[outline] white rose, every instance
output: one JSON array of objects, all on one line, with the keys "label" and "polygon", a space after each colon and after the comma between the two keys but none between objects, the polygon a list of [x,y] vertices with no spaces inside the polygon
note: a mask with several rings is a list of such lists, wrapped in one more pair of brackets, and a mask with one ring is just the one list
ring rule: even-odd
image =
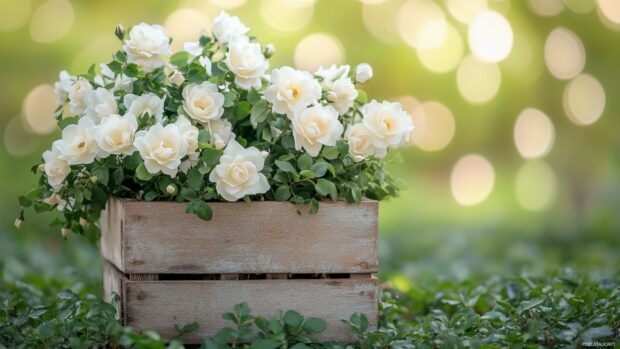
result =
[{"label": "white rose", "polygon": [[414,127],[411,117],[404,111],[399,103],[394,103],[385,101],[380,103],[374,100],[360,108],[363,117],[362,121],[366,128],[372,132],[377,140],[387,146],[395,148],[409,141],[409,136]]},{"label": "white rose", "polygon": [[187,155],[187,142],[177,125],[171,124],[164,126],[158,123],[153,126],[147,131],[139,131],[136,135],[134,143],[144,161],[146,169],[149,173],[154,174],[161,172],[172,177],[176,177],[182,158]]},{"label": "white rose", "polygon": [[210,121],[205,126],[208,130],[211,136],[210,140],[210,144],[215,146],[217,150],[225,147],[230,140],[235,138],[235,135],[232,131],[232,126],[230,122],[223,118],[218,119]]},{"label": "white rose", "polygon": [[203,123],[220,118],[224,111],[223,105],[224,103],[224,95],[219,92],[218,88],[215,84],[208,82],[204,82],[200,84],[190,84],[185,87],[182,92],[183,100],[183,108],[188,115],[193,119],[199,122]]},{"label": "white rose", "polygon": [[272,103],[272,111],[281,114],[285,114],[292,119],[294,115],[308,106],[316,102],[321,96],[321,87],[317,81],[307,72],[301,71],[288,67],[284,67],[279,69],[274,69],[271,74],[271,83],[264,92],[265,99]]},{"label": "white rose", "polygon": [[87,107],[85,112],[85,116],[91,118],[95,123],[99,123],[101,119],[110,115],[115,114],[118,112],[117,104],[114,96],[111,92],[104,88],[100,87],[93,91],[89,92],[86,98],[87,102]]},{"label": "white rose", "polygon": [[247,37],[236,37],[230,40],[228,51],[226,55],[225,61],[228,67],[235,75],[235,83],[241,88],[247,90],[253,87],[260,88],[261,84],[261,78],[270,65],[262,53],[260,44],[256,43],[250,43]]},{"label": "white rose", "polygon": [[132,94],[127,94],[124,96],[123,103],[127,109],[127,113],[134,115],[137,119],[147,113],[156,118],[157,122],[161,123],[163,118],[165,97],[161,98],[153,93],[147,93],[140,96]]},{"label": "white rose", "polygon": [[369,64],[365,63],[361,63],[363,64],[359,64],[356,68],[356,72],[355,78],[357,82],[363,84],[365,83],[373,77],[373,72],[372,68]]},{"label": "white rose", "polygon": [[214,20],[211,29],[213,33],[217,40],[223,43],[228,43],[232,37],[240,36],[244,36],[250,29],[244,25],[237,16],[229,16],[226,12],[222,11]]},{"label": "white rose", "polygon": [[69,92],[69,100],[70,112],[74,115],[78,115],[82,114],[85,110],[87,105],[86,102],[86,97],[93,89],[90,83],[86,79],[80,78],[71,85]]},{"label": "white rose", "polygon": [[44,171],[47,177],[48,182],[51,187],[55,190],[60,189],[67,176],[71,170],[69,165],[66,161],[59,158],[60,154],[56,150],[52,149],[53,150],[48,150],[43,153],[44,165]]},{"label": "white rose", "polygon": [[53,192],[49,197],[43,199],[42,201],[47,204],[51,206],[57,206],[57,210],[61,212],[65,210],[67,203],[67,201],[60,196],[57,192]]},{"label": "white rose", "polygon": [[184,116],[180,115],[175,123],[182,135],[186,142],[187,148],[187,153],[190,154],[194,153],[198,148],[198,138],[199,130]]},{"label": "white rose", "polygon": [[211,76],[212,72],[212,63],[210,59],[208,57],[204,56],[199,58],[199,63],[204,67],[206,72],[208,76]]},{"label": "white rose", "polygon": [[116,75],[108,66],[107,64],[101,64],[100,67],[102,80],[107,82],[100,85],[107,85],[107,83],[112,82],[114,83],[113,91],[117,91],[119,90],[127,92],[131,92],[133,89],[133,84],[138,78],[131,78],[123,74]]},{"label": "white rose", "polygon": [[76,77],[71,75],[66,71],[62,70],[59,75],[59,80],[54,85],[54,90],[56,95],[57,101],[57,105],[63,105],[67,98],[68,98],[71,87],[75,81]]},{"label": "white rose", "polygon": [[349,147],[349,153],[354,161],[358,162],[372,155],[376,156],[378,158],[383,158],[387,153],[387,146],[384,142],[376,140],[374,134],[365,127],[363,123],[357,123],[359,124],[350,125],[345,132],[345,139],[347,140]]},{"label": "white rose", "polygon": [[54,142],[52,146],[53,151],[59,153],[58,158],[66,161],[69,165],[82,164],[89,164],[93,162],[99,150],[98,150],[94,135],[95,124],[90,118],[81,118],[78,123],[69,125],[62,130],[62,138]]},{"label": "white rose", "polygon": [[348,65],[337,66],[334,64],[328,68],[323,68],[322,66],[316,71],[314,75],[318,76],[322,79],[320,83],[322,87],[331,87],[334,81],[343,77],[347,77],[350,70],[350,66]]},{"label": "white rose", "polygon": [[107,154],[122,155],[120,154],[129,155],[131,154],[136,150],[133,144],[136,131],[138,127],[136,117],[131,114],[127,114],[121,117],[120,115],[114,114],[104,118],[103,118],[100,124],[95,128],[95,139],[99,148]]},{"label": "white rose", "polygon": [[202,53],[204,48],[200,45],[199,41],[195,41],[193,42],[185,42],[183,45],[183,50],[187,52],[192,56],[200,56]]},{"label": "white rose", "polygon": [[190,154],[189,154],[187,158],[180,164],[179,169],[180,172],[187,174],[187,172],[197,164],[200,159],[200,152],[195,152]]},{"label": "white rose", "polygon": [[338,119],[338,113],[333,107],[329,106],[316,105],[305,109],[294,117],[292,125],[295,143],[295,147],[298,151],[303,147],[307,153],[313,157],[318,155],[323,145],[334,146],[344,131],[343,126]]},{"label": "white rose", "polygon": [[211,182],[216,183],[216,190],[226,201],[236,201],[247,195],[251,195],[264,193],[270,189],[266,176],[259,172],[264,168],[264,159],[258,149],[254,147],[245,149],[238,143],[234,140],[231,140],[220,159],[219,163],[211,172],[209,178]]},{"label": "white rose", "polygon": [[169,78],[169,81],[173,84],[177,86],[181,86],[185,80],[185,79],[181,72],[175,69]]},{"label": "white rose", "polygon": [[353,106],[354,102],[358,95],[358,92],[350,78],[344,77],[333,82],[332,87],[332,91],[329,93],[333,93],[333,97],[328,99],[333,107],[337,110],[340,115],[343,115]]},{"label": "white rose", "polygon": [[127,62],[134,63],[142,67],[148,72],[155,70],[157,68],[161,67],[165,64],[164,57],[170,54],[169,45],[169,39],[166,35],[164,28],[158,25],[149,25],[145,23],[141,23],[133,27],[129,33],[129,38],[124,42],[123,49],[127,54]]}]

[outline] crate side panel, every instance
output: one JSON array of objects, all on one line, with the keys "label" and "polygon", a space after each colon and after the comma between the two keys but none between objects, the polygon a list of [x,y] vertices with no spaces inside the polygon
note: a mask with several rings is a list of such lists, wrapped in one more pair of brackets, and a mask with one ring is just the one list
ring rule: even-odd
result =
[{"label": "crate side panel", "polygon": [[123,256],[123,250],[122,235],[124,216],[124,206],[125,200],[114,198],[110,198],[107,203],[105,210],[101,212],[100,225],[101,231],[100,248],[102,256],[107,260],[113,264],[121,271],[125,272],[125,268]]},{"label": "crate side panel", "polygon": [[341,323],[340,319],[348,319],[355,311],[368,315],[371,330],[377,327],[377,290],[376,279],[344,279],[342,280],[263,280],[241,281],[127,281],[126,292],[125,312],[127,324],[138,330],[155,330],[166,338],[175,336],[174,324],[181,325],[196,322],[200,325],[199,333],[190,334],[183,339],[190,343],[198,343],[201,337],[213,335],[220,329],[232,325],[221,318],[222,314],[232,311],[234,305],[244,302],[249,304],[252,314],[272,318],[275,310],[295,310],[307,317],[318,317],[327,321],[327,330],[316,337],[322,340],[331,340],[341,342],[351,342],[354,338],[345,324]]},{"label": "crate side panel", "polygon": [[307,207],[298,207],[286,202],[255,202],[250,205],[242,203],[211,203],[214,218],[210,221],[204,221],[192,214],[185,213],[186,203],[152,202],[137,202],[127,201],[125,205],[123,229],[125,268],[125,273],[174,273],[178,274],[215,273],[363,273],[376,272],[378,268],[377,243],[377,202],[367,200],[359,205],[347,205],[343,203],[321,203],[320,211],[315,215],[307,214]]},{"label": "crate side panel", "polygon": [[127,280],[126,276],[119,271],[109,262],[104,260],[103,263],[103,300],[109,303],[112,303],[112,295],[113,293],[117,294],[119,298],[115,306],[118,315],[120,316],[124,313],[124,309],[123,304],[124,298],[123,283]]}]

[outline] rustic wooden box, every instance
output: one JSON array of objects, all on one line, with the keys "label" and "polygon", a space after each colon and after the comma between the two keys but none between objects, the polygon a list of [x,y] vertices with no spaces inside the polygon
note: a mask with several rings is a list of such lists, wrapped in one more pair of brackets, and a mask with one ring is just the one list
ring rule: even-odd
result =
[{"label": "rustic wooden box", "polygon": [[366,199],[359,205],[323,202],[317,215],[308,215],[306,207],[296,207],[288,202],[212,203],[213,219],[207,222],[185,212],[186,204],[170,202],[146,202],[111,198],[101,218],[101,251],[104,258],[104,297],[109,300],[113,291],[120,296],[118,308],[124,322],[137,330],[154,330],[168,338],[175,336],[174,324],[200,323],[199,333],[185,336],[185,342],[198,343],[201,336],[212,335],[223,327],[232,325],[221,318],[222,314],[231,311],[235,304],[247,301],[254,315],[272,317],[275,309],[286,310],[293,309],[305,316],[319,317],[327,321],[327,331],[317,337],[322,340],[349,341],[354,339],[346,325],[340,322],[356,311],[368,315],[371,329],[376,328],[378,291],[376,281],[371,274],[378,271],[377,226],[378,202]]}]

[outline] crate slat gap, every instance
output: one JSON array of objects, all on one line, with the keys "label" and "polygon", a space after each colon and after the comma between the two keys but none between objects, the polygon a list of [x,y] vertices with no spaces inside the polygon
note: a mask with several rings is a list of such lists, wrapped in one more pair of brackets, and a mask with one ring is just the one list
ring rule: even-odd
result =
[{"label": "crate slat gap", "polygon": [[316,316],[326,320],[329,328],[318,339],[350,342],[355,338],[341,321],[355,312],[365,313],[370,321],[370,328],[376,328],[378,288],[372,273],[378,272],[377,201],[365,200],[359,205],[323,202],[317,215],[308,215],[306,207],[298,207],[286,202],[220,203],[209,203],[214,212],[213,219],[207,222],[185,212],[186,203],[164,202],[140,202],[135,200],[111,198],[101,218],[101,251],[104,258],[104,297],[109,300],[112,291],[120,295],[117,307],[125,323],[139,330],[153,329],[167,339],[175,336],[174,324],[200,323],[200,333],[182,337],[188,343],[197,343],[203,335],[212,335],[219,329],[228,325],[221,318],[221,314],[230,311],[235,304],[248,301],[254,315],[273,316],[273,310],[295,309],[305,316]]}]

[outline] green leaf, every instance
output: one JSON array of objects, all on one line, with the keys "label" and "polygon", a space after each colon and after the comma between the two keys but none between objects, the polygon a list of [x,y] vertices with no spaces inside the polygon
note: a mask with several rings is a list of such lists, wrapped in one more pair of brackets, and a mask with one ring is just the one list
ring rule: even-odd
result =
[{"label": "green leaf", "polygon": [[311,318],[307,318],[303,325],[303,330],[307,333],[311,334],[314,333],[318,333],[322,332],[326,330],[326,322],[323,320],[319,318],[313,317],[309,317]]},{"label": "green leaf", "polygon": [[358,95],[355,100],[357,102],[361,104],[364,104],[368,102],[368,97],[366,92],[365,91],[361,89],[357,89]]},{"label": "green leaf", "polygon": [[279,347],[280,346],[280,342],[272,339],[257,339],[251,344],[250,349],[274,349]]},{"label": "green leaf", "polygon": [[185,51],[179,51],[175,53],[170,57],[170,63],[178,67],[186,64],[189,57],[189,53]]},{"label": "green leaf", "polygon": [[222,152],[221,150],[213,149],[214,148],[208,149],[210,148],[203,150],[202,155],[203,156],[201,156],[203,160],[207,165],[208,166],[212,168],[216,166],[219,162]]},{"label": "green leaf", "polygon": [[25,207],[30,207],[32,204],[32,200],[29,199],[25,196],[20,196],[19,199],[20,206]]},{"label": "green leaf", "polygon": [[275,163],[278,168],[286,172],[292,173],[296,173],[296,171],[294,167],[290,162],[286,161],[279,160],[275,160]]},{"label": "green leaf", "polygon": [[139,152],[135,151],[132,155],[124,158],[122,162],[125,169],[132,170],[132,171],[136,170],[139,165],[143,162],[142,158],[140,156]]},{"label": "green leaf", "polygon": [[261,100],[253,105],[251,109],[250,120],[253,125],[255,125],[266,120],[266,119],[269,114],[268,104],[267,104],[266,100]]},{"label": "green leaf", "polygon": [[333,202],[337,201],[338,197],[337,189],[335,184],[332,182],[326,179],[322,178],[320,178],[315,185],[315,189],[321,196],[325,197],[330,196]]},{"label": "green leaf", "polygon": [[186,212],[190,213],[194,213],[200,218],[207,221],[211,220],[213,214],[211,209],[207,202],[197,199],[199,200],[193,200],[189,202]]},{"label": "green leaf", "polygon": [[204,183],[202,174],[200,172],[198,167],[193,167],[188,173],[186,181],[186,185],[190,188],[199,191]]},{"label": "green leaf", "polygon": [[310,170],[311,167],[313,162],[311,157],[308,153],[304,153],[298,158],[297,163],[298,166],[300,170]]},{"label": "green leaf", "polygon": [[209,131],[206,129],[200,129],[198,136],[198,143],[200,144],[204,144],[206,145],[210,143],[211,136]]},{"label": "green leaf", "polygon": [[137,178],[142,181],[148,181],[152,179],[153,178],[153,174],[149,173],[146,168],[143,162],[136,168],[136,172],[135,173]]},{"label": "green leaf", "polygon": [[97,166],[91,171],[91,175],[96,176],[97,178],[97,183],[107,186],[107,185],[109,181],[109,170],[107,167],[103,166]]},{"label": "green leaf", "polygon": [[226,108],[232,107],[234,104],[237,98],[236,94],[232,92],[224,92],[224,97],[225,97],[223,106]]},{"label": "green leaf", "polygon": [[38,334],[43,338],[49,338],[53,336],[54,336],[55,332],[53,327],[51,327],[51,325],[47,323],[44,323],[40,325],[37,330]]},{"label": "green leaf", "polygon": [[309,212],[310,214],[314,214],[318,213],[319,209],[320,206],[318,201],[315,199],[311,199],[310,203],[310,207]]},{"label": "green leaf", "polygon": [[247,101],[251,104],[254,104],[260,101],[261,99],[259,92],[254,88],[252,88],[248,93],[247,97]]},{"label": "green leaf", "polygon": [[124,172],[122,167],[119,167],[115,169],[112,175],[113,183],[117,186],[121,185],[124,179]]},{"label": "green leaf", "polygon": [[290,310],[285,313],[284,317],[284,321],[286,325],[291,327],[294,328],[300,328],[302,325],[304,318],[298,313],[292,310]]},{"label": "green leaf", "polygon": [[145,193],[143,197],[144,200],[147,201],[152,201],[156,199],[157,199],[158,195],[157,192],[153,191],[148,191],[150,192]]},{"label": "green leaf", "polygon": [[313,172],[315,177],[319,178],[324,176],[328,168],[328,163],[323,161],[319,161],[311,165],[311,171]]},{"label": "green leaf", "polygon": [[332,160],[336,159],[339,155],[339,151],[337,147],[335,146],[326,146],[322,151],[322,155],[325,159]]},{"label": "green leaf", "polygon": [[72,124],[77,124],[79,120],[79,117],[67,117],[65,118],[59,119],[57,123],[59,127],[59,128],[63,129]]},{"label": "green leaf", "polygon": [[355,313],[351,316],[350,320],[351,324],[357,329],[361,332],[365,332],[368,328],[368,320],[366,316],[366,315],[359,313]]},{"label": "green leaf", "polygon": [[249,103],[246,101],[241,101],[235,106],[234,111],[235,119],[240,120],[244,118],[248,115],[250,114],[251,107]]},{"label": "green leaf", "polygon": [[288,185],[279,186],[275,193],[275,200],[280,201],[286,201],[290,198],[291,194],[290,189]]}]

